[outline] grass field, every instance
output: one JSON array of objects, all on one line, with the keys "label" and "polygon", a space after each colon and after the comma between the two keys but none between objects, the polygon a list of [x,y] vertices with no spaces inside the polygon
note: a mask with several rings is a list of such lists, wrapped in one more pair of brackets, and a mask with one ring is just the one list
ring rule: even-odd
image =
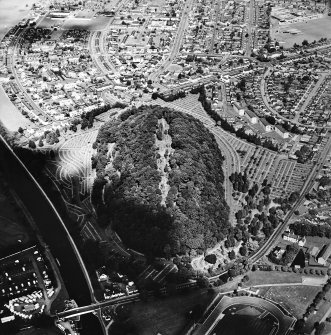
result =
[{"label": "grass field", "polygon": [[21,113],[13,104],[3,89],[3,88],[0,84],[0,120],[7,129],[11,132],[17,131],[20,126],[24,128],[25,127],[29,128],[34,127],[34,124],[27,119]]},{"label": "grass field", "polygon": [[64,29],[84,29],[93,31],[102,30],[106,28],[111,19],[112,18],[106,17],[99,16],[101,17],[99,17],[94,18],[90,19],[78,18],[70,18],[66,20],[65,21],[62,27]]},{"label": "grass field", "polygon": [[307,236],[306,239],[306,245],[309,246],[317,246],[321,248],[324,246],[322,245],[329,244],[331,241],[331,239],[325,237],[311,236]]},{"label": "grass field", "polygon": [[301,318],[309,304],[310,304],[316,295],[321,289],[320,287],[308,286],[283,286],[281,287],[269,287],[267,291],[264,294],[264,296],[274,301],[279,303],[288,310],[291,314],[297,318]]},{"label": "grass field", "polygon": [[[331,22],[331,17],[326,17],[321,18],[299,23],[295,23],[277,27],[279,33],[272,34],[272,38],[276,38],[285,48],[292,47],[294,43],[301,44],[304,39],[308,40],[308,42],[312,42],[321,38],[331,38],[331,32],[330,28]],[[297,29],[302,33],[294,35],[287,33],[283,33],[283,31],[289,29]]]},{"label": "grass field", "polygon": [[[317,307],[317,311],[316,314],[312,314],[309,316],[304,329],[305,332],[309,333],[312,331],[315,322],[319,322],[324,315],[328,310],[330,308],[331,296],[331,292],[328,292],[325,297],[326,301],[322,301]],[[322,333],[325,334],[329,334],[326,332]],[[329,330],[331,327],[328,327]]]},{"label": "grass field", "polygon": [[223,317],[223,318],[216,326],[211,333],[218,335],[228,335],[247,334],[262,335],[266,334],[270,334],[272,329],[274,328],[274,323],[277,321],[270,315],[263,318],[259,318],[255,315],[241,315],[237,313],[233,315],[229,313]]},{"label": "grass field", "polygon": [[179,335],[183,334],[183,330],[189,322],[186,315],[193,307],[199,304],[205,309],[215,296],[207,292],[207,290],[198,290],[184,295],[180,295],[166,298],[152,302],[140,302],[133,305],[132,319],[137,328],[138,335],[155,335],[159,332],[163,335]]},{"label": "grass field", "polygon": [[252,271],[247,274],[249,277],[249,281],[245,283],[245,286],[248,287],[257,285],[272,284],[296,283],[301,283],[302,281],[302,276],[299,274],[294,273],[290,272],[274,271]]}]

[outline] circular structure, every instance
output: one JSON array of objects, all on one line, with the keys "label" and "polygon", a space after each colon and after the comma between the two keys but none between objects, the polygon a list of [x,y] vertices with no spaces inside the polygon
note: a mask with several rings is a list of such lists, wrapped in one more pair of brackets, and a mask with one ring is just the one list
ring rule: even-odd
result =
[{"label": "circular structure", "polygon": [[289,330],[295,322],[295,318],[283,309],[280,309],[275,303],[261,298],[249,296],[243,296],[233,297],[223,296],[211,304],[205,314],[205,316],[194,332],[194,335],[242,335],[246,334],[257,335],[271,334],[276,335],[283,335],[287,334]]}]

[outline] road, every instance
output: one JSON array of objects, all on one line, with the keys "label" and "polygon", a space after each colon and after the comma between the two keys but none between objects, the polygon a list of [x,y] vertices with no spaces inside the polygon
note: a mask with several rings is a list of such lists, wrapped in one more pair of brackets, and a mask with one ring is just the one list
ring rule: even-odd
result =
[{"label": "road", "polygon": [[166,71],[169,66],[170,66],[177,55],[181,46],[184,35],[189,22],[189,13],[190,13],[193,2],[193,0],[187,0],[186,3],[185,7],[182,13],[182,15],[177,31],[175,38],[174,43],[172,46],[170,55],[164,63],[159,65],[159,68],[149,76],[149,79],[153,81],[157,79],[160,75],[162,72]]},{"label": "road", "polygon": [[[305,195],[309,192],[313,184],[318,173],[323,166],[331,147],[331,137],[329,133],[329,137],[327,142],[319,156],[317,161],[305,183],[300,194],[299,199],[287,215],[282,223],[278,226],[265,244],[253,255],[249,259],[250,262],[254,263],[270,252],[270,251],[287,226],[289,221],[298,207],[304,199]],[[63,318],[67,318],[97,311],[99,312],[101,308],[114,305],[122,304],[126,304],[140,300],[139,293],[131,295],[109,300],[103,302],[91,304],[91,305],[80,307],[59,313],[57,317]],[[214,134],[216,138],[220,137],[215,127],[209,124],[209,127]],[[226,271],[217,276],[210,278],[211,281],[215,280]],[[197,114],[196,117],[200,119],[205,119]],[[227,166],[227,170],[231,167]],[[192,285],[189,282],[188,285]]]},{"label": "road", "polygon": [[306,194],[310,191],[320,170],[323,166],[324,163],[331,148],[331,136],[329,135],[328,141],[325,146],[323,150],[320,154],[320,156],[317,162],[313,168],[302,189],[300,193],[299,199],[293,207],[287,214],[283,222],[275,229],[273,233],[265,244],[252,256],[248,259],[253,263],[255,263],[265,255],[269,253],[274,244],[281,235],[287,226],[288,223],[297,209],[304,199]]},{"label": "road", "polygon": [[209,53],[213,53],[215,40],[216,36],[216,35],[218,32],[218,24],[219,20],[220,10],[221,1],[218,1],[215,6],[215,25],[213,29],[213,34],[211,40],[209,51]]},{"label": "road", "polygon": [[246,56],[250,56],[252,52],[253,41],[252,37],[254,29],[253,30],[255,18],[255,0],[250,0],[249,13],[248,23],[247,26],[248,32],[248,36],[246,42]]},{"label": "road", "polygon": [[321,76],[314,86],[312,90],[309,92],[307,97],[306,98],[304,93],[303,98],[305,98],[304,102],[300,109],[296,114],[293,120],[294,123],[298,122],[299,119],[301,114],[303,114],[305,110],[309,104],[316,95],[318,91],[324,82],[326,77],[327,77],[328,73],[322,73]]},{"label": "road", "polygon": [[325,128],[323,127],[319,127],[302,124],[297,121],[294,121],[294,119],[290,119],[285,117],[281,115],[274,109],[272,107],[269,103],[267,96],[266,83],[266,79],[273,69],[270,66],[263,75],[263,76],[260,83],[260,90],[262,99],[265,106],[269,111],[270,112],[275,115],[279,118],[283,120],[291,123],[295,123],[296,125],[305,127],[310,128]]},{"label": "road", "polygon": [[[42,109],[38,106],[26,91],[25,88],[18,79],[18,75],[16,69],[15,60],[15,56],[17,53],[17,51],[19,44],[23,42],[23,36],[26,30],[27,29],[23,29],[17,37],[14,44],[13,49],[12,57],[9,57],[9,61],[8,66],[11,70],[15,78],[15,82],[20,90],[24,95],[24,98],[29,104],[33,109],[30,109],[31,114],[32,112],[44,125],[46,120],[48,119],[53,120],[51,117],[44,113]],[[39,116],[42,115],[42,117]]]},{"label": "road", "polygon": [[121,305],[130,303],[141,300],[139,299],[140,294],[139,293],[128,296],[126,296],[114,299],[107,300],[102,302],[96,303],[89,305],[75,308],[65,311],[56,314],[57,317],[62,318],[72,318],[79,315],[82,315],[96,311],[100,311],[101,309],[102,308],[116,305],[121,304]]}]

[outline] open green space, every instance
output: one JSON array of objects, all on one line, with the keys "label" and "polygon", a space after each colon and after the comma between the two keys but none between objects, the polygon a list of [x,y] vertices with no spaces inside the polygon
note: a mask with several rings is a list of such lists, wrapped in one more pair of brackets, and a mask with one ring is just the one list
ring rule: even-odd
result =
[{"label": "open green space", "polygon": [[311,236],[307,236],[306,239],[306,246],[310,247],[311,246],[316,246],[322,248],[323,246],[323,245],[331,243],[331,239],[330,239],[326,237]]},{"label": "open green space", "polygon": [[308,306],[312,301],[317,294],[321,289],[321,287],[309,286],[283,286],[279,287],[275,286],[276,287],[270,287],[264,294],[264,296],[280,304],[294,316],[300,319],[305,312]]},{"label": "open green space", "polygon": [[276,284],[293,283],[301,283],[302,281],[302,275],[291,272],[273,271],[252,271],[248,273],[249,280],[244,285],[248,287],[258,285]]},{"label": "open green space", "polygon": [[[307,40],[308,42],[312,42],[321,38],[331,38],[331,30],[329,29],[331,22],[331,17],[324,17],[317,19],[311,20],[304,22],[282,25],[284,26],[277,26],[278,33],[274,33],[271,38],[276,38],[283,46],[287,48],[292,47],[294,43],[301,44],[303,40]],[[296,29],[301,32],[298,34],[294,34],[286,33],[282,32],[290,29]]]},{"label": "open green space", "polygon": [[14,106],[5,92],[2,86],[0,84],[0,119],[1,123],[5,126],[8,131],[12,132],[17,131],[20,126],[23,127],[28,128],[34,124],[31,122],[20,113],[18,109]]},{"label": "open green space", "polygon": [[137,328],[137,332],[141,335],[154,335],[159,332],[163,335],[178,335],[183,334],[183,329],[188,325],[189,321],[187,314],[194,306],[199,305],[204,309],[207,307],[214,297],[214,295],[207,292],[207,290],[200,290],[187,294],[183,294],[172,297],[165,298],[161,300],[157,300],[153,302],[140,302],[133,305],[132,315],[131,318]]},{"label": "open green space", "polygon": [[225,316],[219,321],[214,329],[213,328],[212,334],[221,335],[229,335],[246,334],[259,335],[270,334],[275,327],[276,319],[269,314],[264,315],[266,316],[257,317],[262,314],[256,310],[251,309],[247,306],[240,310],[236,312],[232,311],[235,307],[231,307],[224,311]]},{"label": "open green space", "polygon": [[106,28],[111,18],[107,17],[103,17],[102,16],[90,19],[82,18],[69,18],[64,22],[63,27],[65,29],[84,29],[94,31],[102,30]]},{"label": "open green space", "polygon": [[[320,321],[323,317],[328,311],[330,307],[331,297],[331,292],[329,291],[325,296],[325,300],[322,300],[318,305],[316,309],[316,314],[312,313],[308,318],[305,325],[304,330],[307,334],[311,332],[313,328],[315,323]],[[324,332],[323,334],[328,334],[328,332]],[[329,330],[331,327],[328,327]],[[313,298],[310,300],[313,300],[314,296]]]}]

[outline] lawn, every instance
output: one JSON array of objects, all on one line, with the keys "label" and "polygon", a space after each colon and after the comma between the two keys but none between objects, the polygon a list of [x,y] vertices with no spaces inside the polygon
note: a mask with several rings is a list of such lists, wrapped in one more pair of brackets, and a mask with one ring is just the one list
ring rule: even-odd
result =
[{"label": "lawn", "polygon": [[17,131],[20,126],[24,128],[25,127],[30,127],[35,125],[21,114],[21,113],[13,104],[5,92],[2,86],[0,84],[0,120],[3,125],[11,132]]},{"label": "lawn", "polygon": [[249,278],[249,281],[245,283],[245,286],[248,287],[257,285],[272,284],[297,283],[301,283],[302,281],[302,275],[291,272],[273,271],[252,271],[248,273],[247,274]]},{"label": "lawn", "polygon": [[[331,31],[329,28],[331,22],[331,18],[327,16],[322,18],[311,20],[306,22],[294,23],[276,27],[280,32],[272,34],[272,38],[276,38],[285,48],[292,47],[294,43],[301,44],[304,39],[308,40],[308,42],[313,42],[314,40],[318,40],[323,37],[330,38],[331,36]],[[282,32],[289,29],[297,29],[302,33],[295,35],[287,33]]]},{"label": "lawn", "polygon": [[323,246],[323,245],[331,243],[331,239],[325,237],[311,236],[307,236],[306,239],[306,246],[316,246],[320,248],[324,247]]},{"label": "lawn", "polygon": [[133,305],[132,315],[131,317],[134,324],[136,325],[139,335],[154,335],[159,332],[163,335],[178,335],[183,334],[183,330],[189,322],[185,315],[195,306],[199,304],[205,309],[212,300],[215,295],[207,292],[207,290],[196,290],[189,293],[157,300],[150,302],[140,302]]},{"label": "lawn", "polygon": [[99,16],[99,17],[94,18],[90,19],[76,18],[70,18],[66,19],[63,25],[63,29],[84,29],[92,31],[96,31],[105,29],[110,21],[110,19],[112,18]]},{"label": "lawn", "polygon": [[213,330],[213,334],[220,335],[226,335],[249,334],[262,335],[271,333],[272,329],[274,329],[274,322],[276,321],[271,316],[263,318],[259,318],[255,316],[241,315],[236,314],[236,315],[227,314],[216,326]]},{"label": "lawn", "polygon": [[270,287],[264,294],[264,296],[274,301],[279,303],[293,315],[297,318],[301,318],[309,304],[310,304],[316,295],[321,289],[321,287],[307,286],[282,286],[280,287]]},{"label": "lawn", "polygon": [[[306,325],[304,329],[305,332],[309,332],[309,334],[312,330],[315,322],[319,322],[330,307],[331,297],[331,292],[328,292],[325,297],[326,301],[322,300],[322,302],[317,306],[317,310],[316,314],[311,314],[306,322]],[[329,334],[326,332],[322,333],[325,334]],[[327,328],[330,329],[330,326]],[[326,322],[325,322],[326,324],[328,323]]]}]

